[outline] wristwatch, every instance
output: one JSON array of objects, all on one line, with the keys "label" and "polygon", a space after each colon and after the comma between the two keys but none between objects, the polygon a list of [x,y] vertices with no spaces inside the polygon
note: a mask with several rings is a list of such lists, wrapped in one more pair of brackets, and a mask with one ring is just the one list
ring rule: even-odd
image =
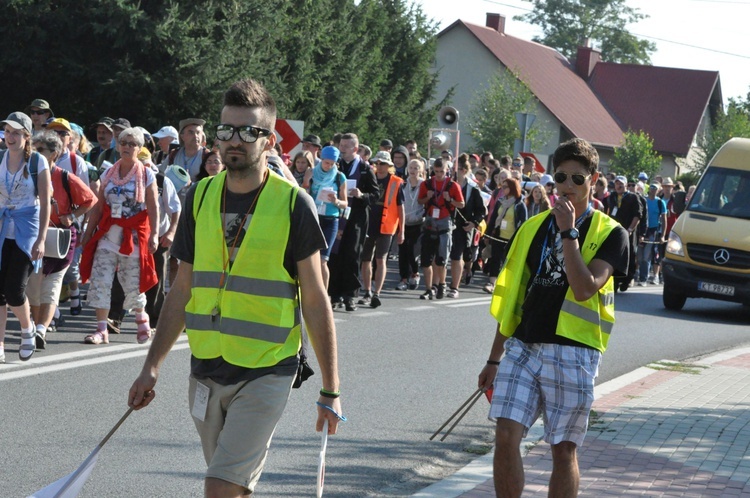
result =
[{"label": "wristwatch", "polygon": [[566,239],[570,239],[574,240],[578,239],[579,235],[579,231],[575,228],[571,228],[571,229],[560,232],[561,238]]}]

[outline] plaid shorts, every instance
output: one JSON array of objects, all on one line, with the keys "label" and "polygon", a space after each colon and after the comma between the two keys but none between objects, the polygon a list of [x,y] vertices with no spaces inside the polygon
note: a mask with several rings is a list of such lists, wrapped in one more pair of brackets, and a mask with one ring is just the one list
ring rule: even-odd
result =
[{"label": "plaid shorts", "polygon": [[554,344],[528,344],[510,337],[504,344],[505,353],[502,358],[494,384],[494,391],[489,416],[491,420],[502,418],[513,420],[525,426],[524,436],[541,414],[544,425],[544,440],[551,445],[569,440],[580,447],[585,437],[590,409],[594,400],[594,381],[598,374],[601,353],[594,349]]}]

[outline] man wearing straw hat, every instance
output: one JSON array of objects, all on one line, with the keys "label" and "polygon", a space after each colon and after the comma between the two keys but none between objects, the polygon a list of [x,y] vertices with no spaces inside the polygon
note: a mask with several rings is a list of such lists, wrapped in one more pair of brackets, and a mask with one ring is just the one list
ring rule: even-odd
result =
[{"label": "man wearing straw hat", "polygon": [[554,179],[560,196],[553,209],[531,218],[522,225],[512,238],[505,263],[494,288],[490,311],[499,323],[488,361],[478,379],[479,388],[487,390],[494,386],[490,414],[497,422],[494,461],[494,480],[497,496],[521,496],[524,484],[524,472],[519,446],[527,431],[541,415],[544,421],[544,440],[551,445],[553,465],[549,488],[550,496],[577,496],[579,479],[576,449],[583,442],[594,397],[594,380],[614,322],[614,296],[613,273],[626,274],[628,263],[628,234],[619,223],[589,205],[590,186],[597,181],[598,152],[582,139],[573,139],[560,145],[553,155]]}]

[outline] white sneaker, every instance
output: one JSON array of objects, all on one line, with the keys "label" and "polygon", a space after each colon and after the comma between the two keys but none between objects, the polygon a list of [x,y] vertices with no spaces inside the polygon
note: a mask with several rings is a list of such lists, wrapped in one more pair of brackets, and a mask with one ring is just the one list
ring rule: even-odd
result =
[{"label": "white sneaker", "polygon": [[459,292],[458,290],[454,288],[450,288],[446,293],[446,296],[449,298],[458,298],[459,294]]}]

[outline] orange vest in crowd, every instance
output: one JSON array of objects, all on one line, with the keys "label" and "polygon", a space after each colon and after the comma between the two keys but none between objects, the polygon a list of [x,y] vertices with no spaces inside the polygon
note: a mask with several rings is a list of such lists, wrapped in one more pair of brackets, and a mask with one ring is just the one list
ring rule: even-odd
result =
[{"label": "orange vest in crowd", "polygon": [[384,199],[383,213],[381,219],[380,234],[394,235],[398,229],[399,223],[399,211],[397,201],[399,191],[403,183],[403,179],[392,174],[386,188]]}]

